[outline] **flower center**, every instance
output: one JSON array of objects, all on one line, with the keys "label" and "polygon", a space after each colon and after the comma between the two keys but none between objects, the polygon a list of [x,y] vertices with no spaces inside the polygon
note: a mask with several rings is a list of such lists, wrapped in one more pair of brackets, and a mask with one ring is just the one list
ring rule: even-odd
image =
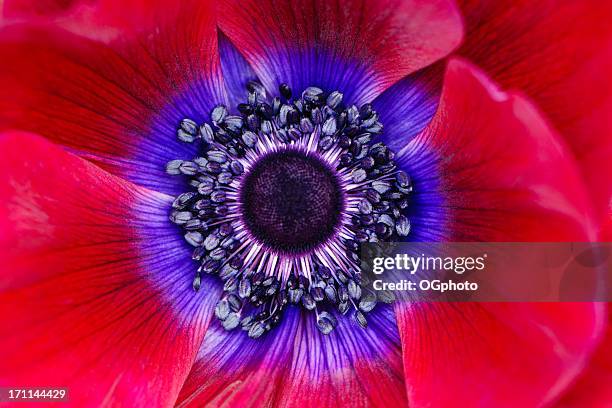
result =
[{"label": "flower center", "polygon": [[393,152],[375,138],[383,131],[377,114],[368,103],[359,108],[343,104],[343,95],[337,91],[327,93],[316,87],[306,88],[300,97],[293,97],[288,85],[280,85],[279,96],[269,99],[262,84],[251,82],[247,87],[247,100],[237,106],[237,113],[233,116],[226,106],[218,105],[211,113],[211,122],[199,125],[190,119],[183,119],[176,134],[181,141],[200,144],[199,155],[191,160],[173,160],[165,166],[169,174],[187,176],[190,189],[176,198],[172,205],[170,220],[182,228],[186,241],[194,247],[192,258],[200,265],[195,270],[193,288],[199,291],[203,274],[216,275],[223,283],[223,294],[214,312],[226,330],[242,327],[251,338],[258,338],[278,324],[286,308],[291,304],[315,315],[318,328],[326,334],[335,328],[338,317],[351,313],[356,323],[365,328],[367,324],[366,314],[373,310],[378,301],[391,301],[383,295],[369,292],[363,285],[358,254],[361,243],[397,239],[409,235],[410,223],[406,215],[412,186],[408,175],[397,168]]},{"label": "flower center", "polygon": [[303,253],[316,247],[332,237],[341,218],[343,203],[342,192],[339,182],[331,169],[315,156],[289,150],[269,154],[258,161],[244,179],[241,190],[241,200],[243,204],[243,214],[245,223],[252,234],[269,248],[284,253]]}]

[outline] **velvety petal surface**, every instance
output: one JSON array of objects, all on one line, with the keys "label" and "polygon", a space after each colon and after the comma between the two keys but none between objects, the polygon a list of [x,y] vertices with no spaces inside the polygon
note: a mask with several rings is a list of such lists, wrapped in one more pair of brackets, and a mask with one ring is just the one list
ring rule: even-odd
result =
[{"label": "velvety petal surface", "polygon": [[448,64],[440,106],[430,125],[397,154],[397,161],[413,177],[414,192],[411,218],[415,240],[487,241],[577,240],[594,238],[596,229],[588,196],[573,156],[566,146],[533,105],[519,94],[503,92],[481,72],[465,61],[454,59]]},{"label": "velvety petal surface", "polygon": [[233,406],[268,406],[277,400],[279,391],[283,389],[283,382],[287,375],[299,324],[299,311],[290,310],[274,332],[262,338],[256,339],[249,338],[246,332],[239,329],[228,332],[216,321],[211,325],[196,361],[178,399],[178,406],[203,406],[207,404],[214,406],[228,405]]},{"label": "velvety petal surface", "polygon": [[517,303],[494,304],[478,303],[430,303],[398,306],[398,322],[402,340],[409,405],[445,407],[466,406],[499,407],[540,406],[555,400],[580,372],[587,362],[598,332],[602,329],[603,305],[548,303],[535,304]]},{"label": "velvety petal surface", "polygon": [[609,74],[612,70],[612,7],[610,2],[593,0],[576,0],[564,1],[546,0],[535,3],[528,0],[460,0],[460,4],[466,19],[466,40],[459,52],[473,61],[506,88],[520,89],[528,94],[552,121],[578,159],[583,175],[586,179],[600,220],[608,214],[612,191],[612,137],[612,82]]},{"label": "velvety petal surface", "polygon": [[298,93],[308,86],[318,86],[328,90],[339,89],[350,103],[360,104],[372,100],[385,89],[401,78],[444,57],[460,43],[462,32],[461,21],[454,4],[450,1],[390,0],[327,1],[311,0],[287,1],[282,0],[242,1],[225,0],[220,3],[219,12],[220,27],[247,59],[264,84],[271,90],[276,90],[279,84],[286,82]]},{"label": "velvety petal surface", "polygon": [[[519,94],[503,92],[474,67],[465,61],[454,59],[448,65],[439,109],[430,126],[399,154],[400,162],[406,165],[413,179],[416,198],[413,229],[415,240],[444,239],[458,241],[554,241],[591,239],[595,233],[586,194],[571,154],[531,104]],[[408,399],[411,406],[494,406],[499,407],[534,406],[554,401],[585,365],[603,327],[604,304],[536,303],[446,303],[412,304],[396,304],[396,314],[401,335]]]},{"label": "velvety petal surface", "polygon": [[229,104],[228,107],[233,110],[239,103],[243,103],[247,100],[248,94],[246,87],[249,81],[259,81],[256,74],[244,57],[227,36],[219,31],[218,43],[219,49],[219,54],[223,78],[227,91]]},{"label": "velvety petal surface", "polygon": [[4,1],[0,5],[0,17],[11,19],[18,18],[30,18],[40,16],[51,16],[67,12],[75,2],[74,0],[39,0],[35,1],[29,0],[10,0]]},{"label": "velvety petal surface", "polygon": [[438,107],[445,67],[445,62],[440,62],[421,70],[402,79],[389,88],[373,101],[372,105],[379,115],[381,123],[383,123],[384,128],[381,140],[394,151],[399,151],[404,147],[429,124]]},{"label": "velvety petal surface", "polygon": [[612,388],[609,386],[612,382],[612,316],[608,308],[608,319],[603,339],[592,356],[587,365],[576,381],[562,397],[555,406],[561,408],[578,408],[582,407],[597,408],[601,408],[608,407],[612,399]]},{"label": "velvety petal surface", "polygon": [[75,406],[95,405],[164,406],[173,404],[192,364],[204,335],[218,295],[214,286],[206,280],[197,295],[191,287],[194,271],[189,248],[167,219],[171,198],[136,186],[109,174],[90,163],[62,150],[40,137],[24,133],[5,133],[0,136],[0,150],[3,154],[0,170],[0,311],[3,323],[0,329],[0,383],[4,386],[61,386],[70,388],[70,403]]},{"label": "velvety petal surface", "polygon": [[[111,172],[149,188],[168,193],[179,193],[182,184],[165,174],[164,165],[175,158],[190,159],[195,156],[195,147],[179,141],[175,134],[182,118],[190,118],[199,123],[207,119],[212,108],[216,103],[225,101],[225,92],[221,79],[217,49],[217,36],[213,7],[205,2],[170,2],[142,3],[132,1],[120,3],[103,2],[95,8],[79,7],[80,15],[56,21],[54,26],[8,25],[0,30],[0,86],[3,90],[0,97],[0,129],[15,128],[36,132],[95,162]],[[71,28],[69,32],[57,27]]]},{"label": "velvety petal surface", "polygon": [[192,406],[212,405],[301,407],[308,406],[332,407],[337,406],[406,406],[406,400],[398,333],[392,310],[387,306],[379,305],[376,310],[368,315],[368,329],[361,329],[354,320],[338,316],[338,327],[327,336],[321,334],[316,325],[314,315],[292,308],[287,311],[281,324],[262,338],[255,340],[248,338],[245,332],[226,332],[221,328],[212,327],[207,334],[197,362],[181,394],[181,405]]}]

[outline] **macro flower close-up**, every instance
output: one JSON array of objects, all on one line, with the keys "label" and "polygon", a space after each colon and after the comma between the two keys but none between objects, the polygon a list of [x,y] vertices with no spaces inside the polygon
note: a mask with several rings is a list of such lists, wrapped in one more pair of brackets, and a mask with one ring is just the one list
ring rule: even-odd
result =
[{"label": "macro flower close-up", "polygon": [[361,270],[364,244],[458,242],[604,242],[612,240],[612,8],[607,1],[581,0],[217,0],[43,0],[3,0],[0,8],[0,391],[34,387],[66,389],[70,406],[404,407],[603,407],[612,405],[612,331],[606,302],[420,302],[373,290]]}]

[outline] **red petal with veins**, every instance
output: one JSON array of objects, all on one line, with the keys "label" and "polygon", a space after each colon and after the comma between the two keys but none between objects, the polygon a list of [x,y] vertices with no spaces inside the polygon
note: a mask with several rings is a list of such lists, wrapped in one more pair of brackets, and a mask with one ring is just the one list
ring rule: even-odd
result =
[{"label": "red petal with veins", "polygon": [[280,325],[261,338],[255,340],[248,338],[245,332],[226,332],[222,329],[213,327],[207,334],[196,363],[179,398],[179,406],[228,405],[234,406],[323,407],[335,407],[406,406],[406,398],[399,337],[392,310],[388,306],[380,305],[368,316],[368,329],[364,330],[351,319],[338,315],[338,327],[327,335],[323,335],[316,326],[316,319],[311,315],[295,309],[287,310]]},{"label": "red petal with veins", "polygon": [[609,407],[612,400],[612,390],[610,386],[612,382],[612,327],[611,323],[612,315],[609,314],[603,341],[599,344],[597,349],[591,358],[584,370],[576,381],[555,406],[559,408],[602,408]]},{"label": "red petal with veins", "polygon": [[70,403],[75,405],[167,406],[173,404],[192,364],[212,313],[215,295],[213,287],[207,283],[197,295],[191,288],[193,266],[182,238],[168,223],[167,214],[171,198],[146,190],[112,176],[92,164],[66,152],[37,136],[17,132],[0,134],[0,149],[3,153],[0,169],[0,313],[3,323],[0,329],[0,383],[4,386],[27,386],[68,387]]},{"label": "red petal with veins", "polygon": [[454,3],[444,0],[371,0],[343,1],[303,0],[288,2],[273,0],[239,1],[225,0],[220,3],[219,16],[220,28],[245,56],[264,84],[275,91],[280,83],[287,82],[297,93],[309,86],[318,86],[328,90],[336,89],[344,93],[347,103],[359,104],[372,100],[385,89],[401,78],[440,59],[452,51],[460,43],[462,32],[461,20]]},{"label": "red petal with veins", "polygon": [[[444,199],[440,202],[437,214],[446,216],[449,224],[440,234],[454,240],[497,241],[586,240],[595,236],[588,201],[572,156],[530,103],[518,94],[502,92],[468,62],[453,59],[448,66],[439,111],[430,126],[399,157],[407,163],[423,160],[419,153],[428,149],[434,152],[430,173],[439,176],[438,192]],[[492,406],[501,407],[534,406],[554,401],[579,373],[596,344],[604,324],[604,305],[587,303],[452,303],[406,304],[396,304],[398,324],[401,336],[409,405],[414,406]],[[417,178],[414,183],[417,192],[422,181]]]},{"label": "red petal with veins", "polygon": [[612,7],[610,1],[582,0],[562,1],[548,0],[535,2],[527,0],[460,0],[460,4],[466,18],[466,40],[459,52],[476,63],[505,88],[522,90],[531,97],[551,120],[577,158],[595,204],[599,221],[607,215],[612,197],[612,167],[609,160],[612,155],[612,83],[609,76],[612,71]]},{"label": "red petal with veins", "polygon": [[466,62],[456,59],[449,62],[439,108],[430,125],[397,155],[398,161],[414,179],[416,207],[422,207],[423,215],[415,215],[415,228],[437,233],[438,238],[457,241],[566,241],[595,239],[596,227],[588,195],[574,158],[560,138],[533,105],[519,94],[503,92],[479,70]]},{"label": "red petal with veins", "polygon": [[[182,118],[190,118],[200,123],[207,119],[214,105],[225,100],[225,91],[220,76],[214,11],[208,3],[173,2],[166,7],[141,4],[137,2],[108,3],[91,10],[80,6],[81,18],[56,21],[53,27],[29,24],[9,25],[0,29],[0,89],[0,129],[20,129],[35,132],[102,166],[107,170],[149,188],[178,195],[177,183],[164,172],[164,165],[173,158],[193,158],[197,147],[179,141],[175,134]],[[72,32],[62,30],[60,26],[71,28]]]}]

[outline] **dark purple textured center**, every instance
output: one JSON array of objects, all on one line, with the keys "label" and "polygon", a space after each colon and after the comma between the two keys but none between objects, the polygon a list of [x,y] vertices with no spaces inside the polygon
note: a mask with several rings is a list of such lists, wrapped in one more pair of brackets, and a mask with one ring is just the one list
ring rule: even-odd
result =
[{"label": "dark purple textured center", "polygon": [[343,194],[338,180],[331,169],[318,158],[300,152],[284,151],[269,154],[259,160],[247,174],[242,184],[241,199],[243,206],[243,217],[250,232],[258,239],[271,248],[284,253],[299,253],[311,249],[324,242],[332,236],[340,221],[343,204]]}]

